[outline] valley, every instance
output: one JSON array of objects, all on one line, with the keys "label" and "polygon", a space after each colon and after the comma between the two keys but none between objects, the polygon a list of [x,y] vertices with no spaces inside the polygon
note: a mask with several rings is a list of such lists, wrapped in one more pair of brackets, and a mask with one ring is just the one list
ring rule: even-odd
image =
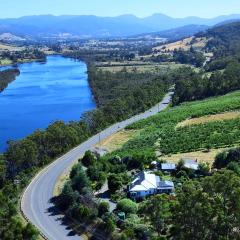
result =
[{"label": "valley", "polygon": [[[223,23],[211,27],[216,18],[207,27],[181,26],[183,19],[177,19],[172,30],[141,32],[137,27],[130,37],[124,36],[128,29],[111,37],[100,31],[95,35],[104,34],[104,38],[97,37],[79,38],[59,33],[57,27],[59,23],[50,23],[56,28],[50,35],[36,30],[38,36],[32,33],[33,39],[4,39],[0,47],[1,65],[18,66],[20,76],[14,72],[16,80],[7,77],[0,95],[0,104],[4,113],[2,123],[4,142],[9,138],[11,132],[16,136],[19,129],[25,133],[8,142],[0,156],[0,192],[1,214],[0,223],[6,223],[0,230],[0,238],[19,235],[19,240],[36,239],[40,236],[47,239],[115,239],[120,240],[199,239],[239,239],[239,218],[240,160],[239,156],[240,132],[240,63],[239,56],[240,23],[236,21]],[[118,19],[133,19],[139,28],[143,22],[131,16],[122,16]],[[28,223],[23,223],[19,214],[19,198],[21,198],[21,209]],[[60,24],[72,23],[76,19],[66,15]],[[62,19],[45,15],[45,23]],[[149,22],[160,16],[154,16],[144,20]],[[7,66],[3,66],[0,76],[5,74]],[[36,20],[36,26],[40,16],[26,18]],[[10,131],[6,124],[17,127]],[[12,28],[17,19],[11,19]],[[115,22],[112,35],[119,22]],[[82,19],[89,20],[89,16],[77,18]],[[16,121],[23,121],[19,126]],[[3,36],[14,38],[9,34]]]}]

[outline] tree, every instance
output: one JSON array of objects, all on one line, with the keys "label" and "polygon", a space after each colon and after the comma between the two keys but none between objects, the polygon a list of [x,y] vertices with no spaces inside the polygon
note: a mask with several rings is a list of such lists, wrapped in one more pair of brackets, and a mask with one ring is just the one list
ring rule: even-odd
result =
[{"label": "tree", "polygon": [[27,138],[20,141],[14,142],[13,141],[9,142],[9,146],[5,155],[6,155],[6,160],[8,161],[10,169],[9,170],[12,176],[14,176],[20,171],[30,167],[36,164],[37,164],[37,154],[38,156],[37,148],[36,144],[31,140]]},{"label": "tree", "polygon": [[157,195],[152,197],[141,205],[139,211],[145,215],[151,222],[158,234],[166,233],[167,228],[168,230],[168,225],[170,224],[170,220],[172,215],[171,212],[171,207],[173,204],[169,198],[169,196],[164,194],[160,194],[162,195]]},{"label": "tree", "polygon": [[78,193],[73,190],[70,182],[67,182],[64,186],[62,192],[58,198],[57,200],[57,204],[62,210],[66,210],[76,202],[79,197]]},{"label": "tree", "polygon": [[214,163],[214,167],[219,169],[222,168],[226,167],[230,162],[236,162],[240,163],[240,148],[235,148],[233,149],[227,150],[220,153],[216,156]]},{"label": "tree", "polygon": [[7,167],[3,156],[0,155],[0,189],[2,188],[6,179],[7,169]]},{"label": "tree", "polygon": [[81,165],[76,167],[77,169],[78,170],[74,169],[75,173],[70,174],[71,178],[71,181],[73,189],[78,191],[81,195],[83,193],[85,189],[90,188],[90,182],[87,176],[85,171],[82,169]]},{"label": "tree", "polygon": [[240,237],[239,231],[240,221],[239,215],[240,213],[240,178],[230,171],[221,171],[210,177],[206,177],[201,181],[189,181],[184,184],[181,191],[177,195],[177,201],[172,210],[172,221],[173,225],[172,234],[176,239],[233,239],[239,239]]},{"label": "tree", "polygon": [[117,209],[121,211],[126,213],[127,214],[131,213],[133,214],[137,212],[138,207],[137,203],[136,203],[129,199],[123,199],[119,201],[117,205]]},{"label": "tree", "polygon": [[95,160],[95,158],[91,151],[86,151],[84,157],[82,158],[82,162],[84,166],[88,167],[94,164]]},{"label": "tree", "polygon": [[36,229],[32,224],[28,223],[25,227],[23,231],[23,239],[26,240],[33,240],[37,239],[38,235],[38,231]]},{"label": "tree", "polygon": [[110,207],[108,202],[101,202],[98,207],[98,213],[99,217],[100,217],[106,213],[109,212]]},{"label": "tree", "polygon": [[200,163],[198,168],[198,172],[203,175],[206,176],[209,174],[210,170],[209,164],[205,163]]},{"label": "tree", "polygon": [[108,178],[108,186],[110,193],[114,193],[122,187],[122,181],[121,176],[120,176],[116,174],[111,174]]},{"label": "tree", "polygon": [[113,220],[113,219],[109,217],[106,222],[105,225],[105,229],[106,233],[110,234],[113,233],[116,227],[116,225]]}]

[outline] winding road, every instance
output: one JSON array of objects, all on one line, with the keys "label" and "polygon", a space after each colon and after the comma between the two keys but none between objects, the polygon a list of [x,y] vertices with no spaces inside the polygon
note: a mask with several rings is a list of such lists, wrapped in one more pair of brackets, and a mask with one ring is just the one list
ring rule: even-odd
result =
[{"label": "winding road", "polygon": [[55,161],[39,173],[32,181],[23,194],[21,201],[21,209],[26,218],[39,229],[44,238],[51,240],[78,240],[83,238],[73,233],[73,232],[69,227],[64,224],[62,215],[52,213],[48,210],[54,208],[53,204],[50,200],[53,196],[55,185],[58,179],[68,168],[76,160],[80,157],[88,150],[98,143],[99,141],[104,139],[131,124],[138,121],[149,117],[165,109],[171,100],[173,92],[169,92],[160,103],[147,111],[124,121],[113,125],[96,135],[92,137],[80,145],[70,151]]}]

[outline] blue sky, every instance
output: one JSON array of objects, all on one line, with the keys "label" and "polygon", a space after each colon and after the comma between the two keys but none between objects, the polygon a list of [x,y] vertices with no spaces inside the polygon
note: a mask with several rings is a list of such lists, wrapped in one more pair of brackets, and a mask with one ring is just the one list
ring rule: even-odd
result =
[{"label": "blue sky", "polygon": [[0,18],[25,16],[26,15],[34,15],[45,14],[62,15],[66,14],[75,15],[89,15],[89,14],[101,16],[115,16],[123,14],[134,14],[140,17],[148,16],[154,13],[163,13],[175,17],[195,16],[206,17],[212,17],[225,14],[240,13],[240,0],[0,0]]}]

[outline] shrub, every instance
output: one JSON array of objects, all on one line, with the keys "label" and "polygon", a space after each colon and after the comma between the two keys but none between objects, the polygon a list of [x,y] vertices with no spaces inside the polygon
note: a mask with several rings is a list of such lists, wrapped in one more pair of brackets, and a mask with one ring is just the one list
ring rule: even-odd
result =
[{"label": "shrub", "polygon": [[121,176],[120,176],[116,174],[113,174],[109,176],[108,179],[108,187],[110,192],[113,193],[114,193],[122,187],[122,180]]},{"label": "shrub", "polygon": [[119,203],[118,201],[117,208],[117,209],[124,212],[128,214],[128,213],[132,213],[133,214],[137,212],[138,208],[136,203],[129,199],[122,199]]},{"label": "shrub", "polygon": [[108,202],[101,202],[98,207],[98,213],[99,217],[100,217],[106,213],[109,212],[110,207]]}]

